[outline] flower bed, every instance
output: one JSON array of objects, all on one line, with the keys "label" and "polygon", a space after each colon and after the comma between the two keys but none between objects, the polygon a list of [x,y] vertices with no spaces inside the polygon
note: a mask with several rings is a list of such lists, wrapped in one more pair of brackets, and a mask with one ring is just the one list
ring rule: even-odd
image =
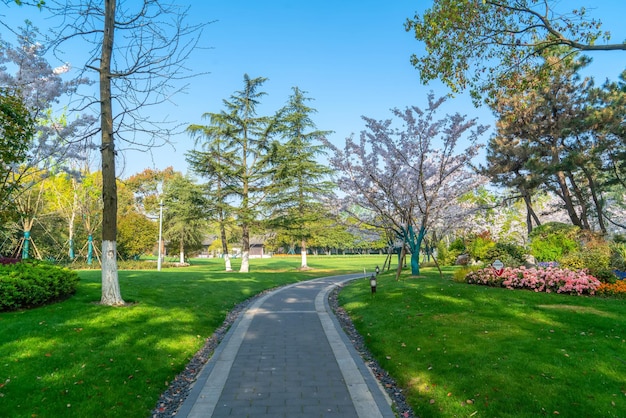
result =
[{"label": "flower bed", "polygon": [[597,291],[596,291],[598,295],[607,296],[613,296],[617,297],[626,298],[626,280],[619,280],[614,283],[603,283],[598,287]]},{"label": "flower bed", "polygon": [[500,276],[496,275],[495,269],[489,268],[482,269],[469,273],[466,277],[466,282],[470,284],[475,284],[499,287],[505,287],[509,289],[527,289],[537,292],[577,294],[594,294],[601,284],[599,280],[588,274],[586,270],[574,271],[552,267],[544,268],[530,268],[520,267],[518,268],[505,268]]}]

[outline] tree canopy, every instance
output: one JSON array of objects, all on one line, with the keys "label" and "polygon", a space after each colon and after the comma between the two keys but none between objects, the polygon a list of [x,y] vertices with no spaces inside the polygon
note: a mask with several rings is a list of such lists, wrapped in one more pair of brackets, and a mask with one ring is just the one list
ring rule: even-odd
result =
[{"label": "tree canopy", "polygon": [[311,116],[317,111],[306,104],[311,98],[306,97],[305,93],[295,86],[287,104],[279,113],[277,130],[285,143],[275,143],[272,154],[273,172],[273,185],[272,190],[265,202],[270,218],[270,225],[299,242],[301,250],[301,269],[307,269],[307,241],[319,227],[320,221],[327,216],[327,211],[323,209],[322,201],[332,195],[333,184],[329,180],[331,170],[319,162],[318,158],[325,155],[325,146],[320,142],[331,132],[318,130]]},{"label": "tree canopy", "polygon": [[[347,207],[354,206],[366,210],[353,214],[361,221],[391,231],[410,248],[412,271],[415,275],[419,274],[419,255],[421,244],[428,229],[440,222],[453,221],[448,210],[460,196],[479,185],[483,179],[474,174],[469,164],[480,148],[477,141],[487,128],[458,113],[435,119],[446,98],[437,98],[431,93],[428,97],[428,107],[424,109],[414,106],[402,110],[396,109],[392,111],[400,127],[396,127],[391,119],[380,121],[365,117],[366,129],[362,131],[359,139],[347,138],[343,150],[327,143],[334,153],[329,162],[338,173],[337,184],[346,195]],[[455,211],[454,217],[463,217],[462,211]],[[467,144],[463,150],[458,150],[462,143]]]},{"label": "tree canopy", "polygon": [[417,14],[406,21],[405,28],[426,45],[426,55],[413,54],[410,61],[418,70],[424,83],[438,78],[455,92],[470,87],[476,99],[521,66],[541,62],[541,54],[546,50],[564,46],[565,53],[573,51],[593,51],[626,50],[626,42],[609,43],[610,33],[602,30],[601,22],[591,16],[585,7],[570,9],[562,2],[555,0],[435,0],[432,6],[421,15]]},{"label": "tree canopy", "polygon": [[16,172],[16,166],[24,163],[27,158],[29,146],[35,133],[35,123],[30,111],[25,105],[21,97],[8,89],[0,89],[0,220],[3,211],[10,206],[10,197],[14,193],[19,182],[15,181],[12,174]]}]

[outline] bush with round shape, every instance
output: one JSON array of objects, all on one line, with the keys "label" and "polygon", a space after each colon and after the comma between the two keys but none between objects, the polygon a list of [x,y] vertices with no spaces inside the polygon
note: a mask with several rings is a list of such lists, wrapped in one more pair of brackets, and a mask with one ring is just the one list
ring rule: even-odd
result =
[{"label": "bush with round shape", "polygon": [[579,249],[580,245],[578,239],[580,229],[578,227],[557,222],[551,222],[539,226],[534,229],[529,236],[531,241],[530,246],[531,254],[536,260],[541,262],[556,261],[573,251]]},{"label": "bush with round shape", "polygon": [[485,263],[492,264],[495,260],[499,260],[503,262],[506,267],[518,267],[524,264],[525,260],[525,250],[520,246],[514,244],[498,242],[486,252]]},{"label": "bush with round shape", "polygon": [[602,238],[590,232],[581,232],[579,238],[581,243],[580,248],[565,255],[558,260],[561,267],[573,270],[587,269],[589,273],[603,282],[613,283],[617,277],[613,274],[611,266],[611,248],[608,242]]},{"label": "bush with round shape", "polygon": [[471,237],[467,245],[467,249],[468,253],[473,260],[477,261],[481,261],[485,262],[487,253],[495,244],[495,243],[488,231],[486,231],[480,234],[477,234]]}]

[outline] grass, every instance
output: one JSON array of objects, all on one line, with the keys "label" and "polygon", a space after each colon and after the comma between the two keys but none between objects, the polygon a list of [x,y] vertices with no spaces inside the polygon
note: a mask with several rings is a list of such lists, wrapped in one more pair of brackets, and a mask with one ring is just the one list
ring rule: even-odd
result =
[{"label": "grass", "polygon": [[[315,270],[296,272],[300,259],[293,257],[251,260],[251,274],[223,273],[223,260],[196,260],[192,267],[176,269],[129,271],[120,271],[119,278],[123,298],[133,305],[123,308],[100,306],[100,271],[80,271],[81,281],[75,296],[63,302],[35,309],[0,314],[0,417],[148,417],[161,394],[224,319],[234,305],[266,289],[311,278],[360,271],[365,267],[371,272],[377,263],[382,265],[383,257],[356,256],[352,257],[309,257],[309,264]],[[234,259],[233,267],[238,270],[240,260]]]},{"label": "grass", "polygon": [[[624,300],[539,293],[468,285],[441,278],[435,270],[424,269],[420,278],[404,278],[397,282],[389,275],[379,277],[377,294],[371,298],[367,284],[360,281],[353,283],[341,292],[339,301],[349,313],[368,346],[381,365],[398,381],[418,417],[534,417],[539,416],[626,417],[626,304]],[[452,277],[453,269],[448,269],[448,277]]]}]

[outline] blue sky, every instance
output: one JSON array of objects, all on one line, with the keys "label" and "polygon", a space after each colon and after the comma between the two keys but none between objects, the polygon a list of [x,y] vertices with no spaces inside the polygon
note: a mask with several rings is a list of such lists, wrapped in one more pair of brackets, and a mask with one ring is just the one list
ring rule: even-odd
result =
[{"label": "blue sky", "polygon": [[[432,90],[440,96],[448,92],[437,82],[422,86],[417,72],[409,63],[410,54],[423,52],[423,47],[402,27],[406,18],[424,10],[432,2],[420,0],[342,0],[297,1],[277,0],[180,0],[176,3],[191,5],[190,16],[195,21],[216,21],[206,27],[201,43],[211,49],[197,50],[188,64],[193,71],[209,73],[192,80],[188,93],[175,96],[173,105],[158,110],[183,123],[202,123],[201,115],[206,112],[220,112],[223,100],[242,87],[244,72],[253,77],[268,77],[261,112],[271,114],[285,103],[293,86],[297,86],[315,100],[309,104],[318,110],[313,119],[319,129],[335,131],[329,138],[336,144],[342,144],[346,137],[363,129],[362,115],[378,119],[388,119],[392,107],[403,108],[410,105],[425,106],[427,93]],[[164,168],[170,165],[182,172],[188,171],[183,154],[194,146],[186,134],[171,139],[175,145],[156,149],[151,153],[126,152],[118,164],[120,177],[127,177],[146,168]],[[595,8],[590,13],[604,22],[603,28],[611,31],[615,42],[626,40],[626,26],[622,23],[626,12],[626,0],[566,0],[573,7],[587,3]],[[601,82],[606,78],[615,79],[626,66],[626,51],[593,53],[594,62],[587,72]],[[487,108],[475,109],[466,95],[459,95],[448,103],[447,112],[457,111],[479,119],[480,123],[494,125],[493,117]]]}]

